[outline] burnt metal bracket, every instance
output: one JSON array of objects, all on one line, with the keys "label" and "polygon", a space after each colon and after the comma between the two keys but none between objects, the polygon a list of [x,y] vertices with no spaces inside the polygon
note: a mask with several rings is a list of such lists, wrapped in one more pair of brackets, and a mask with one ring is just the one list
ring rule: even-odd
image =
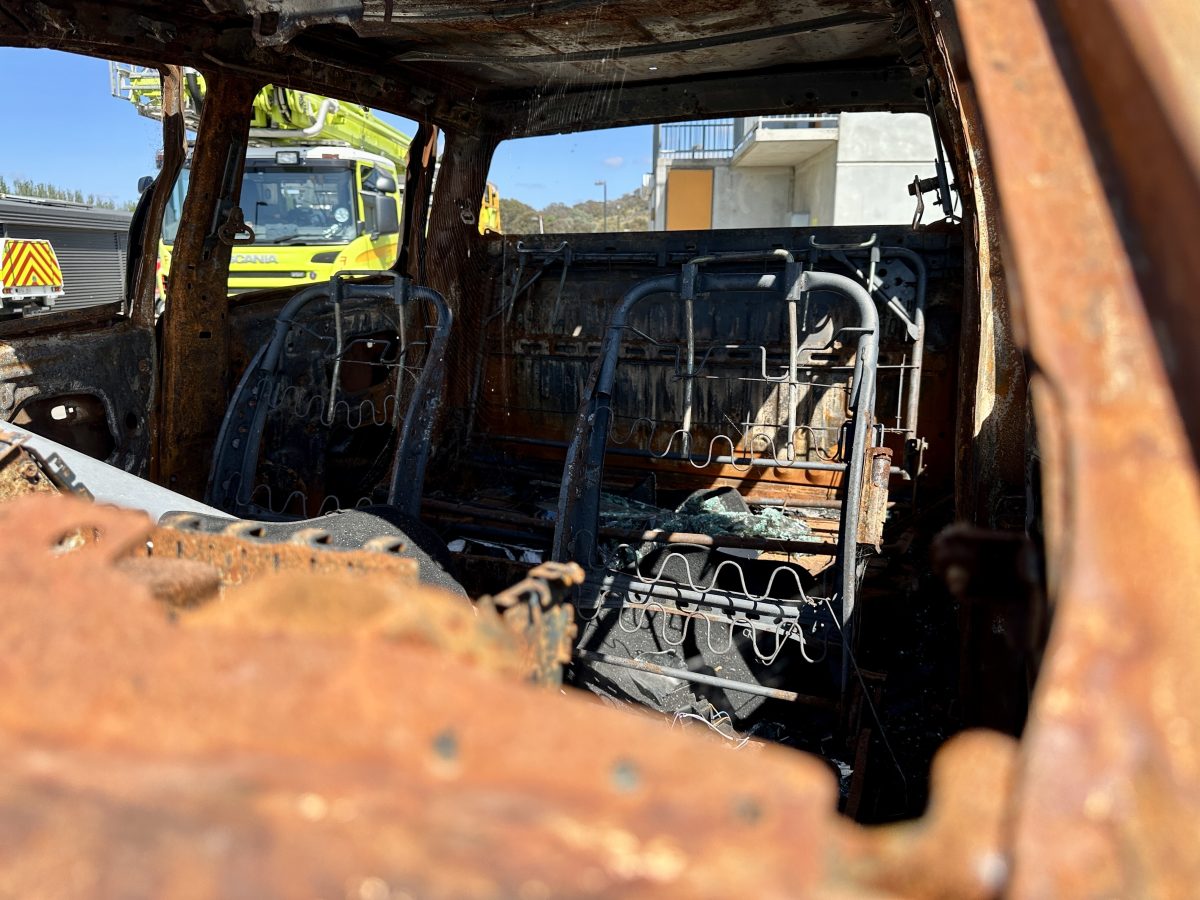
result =
[{"label": "burnt metal bracket", "polygon": [[576,629],[574,609],[566,600],[569,593],[584,582],[585,572],[575,563],[545,562],[532,569],[526,578],[495,596],[480,598],[480,605],[492,604],[502,616],[507,627],[524,639],[531,657],[528,662],[532,680],[536,683],[555,685],[562,684],[563,666],[571,661]]},{"label": "burnt metal bracket", "polygon": [[954,206],[950,180],[941,136],[938,130],[934,94],[937,86],[931,77],[928,82],[927,101],[930,124],[933,132],[936,156],[936,164],[939,204],[947,218],[954,218]]}]

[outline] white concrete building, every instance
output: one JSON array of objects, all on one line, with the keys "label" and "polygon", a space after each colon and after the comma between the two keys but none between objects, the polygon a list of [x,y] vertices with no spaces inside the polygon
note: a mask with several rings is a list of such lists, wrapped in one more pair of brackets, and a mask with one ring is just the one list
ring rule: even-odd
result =
[{"label": "white concrete building", "polygon": [[[915,177],[926,178],[935,175],[935,146],[930,120],[923,114],[848,113],[837,116],[775,116],[717,120],[655,126],[651,202],[652,229],[659,230],[825,225],[900,224],[911,222],[917,203],[907,190]],[[926,206],[924,220],[943,217],[939,208]]]}]

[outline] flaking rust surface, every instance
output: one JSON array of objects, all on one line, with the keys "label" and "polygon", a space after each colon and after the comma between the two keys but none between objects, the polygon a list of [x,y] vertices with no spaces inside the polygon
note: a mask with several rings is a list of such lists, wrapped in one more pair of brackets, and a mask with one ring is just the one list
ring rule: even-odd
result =
[{"label": "flaking rust surface", "polygon": [[[770,746],[748,757],[666,725],[527,684],[499,666],[474,664],[401,629],[381,627],[391,600],[366,597],[342,624],[286,621],[263,579],[244,603],[275,611],[260,619],[242,611],[173,614],[115,567],[152,528],[143,515],[59,498],[23,499],[0,507],[0,560],[12,585],[0,597],[0,892],[7,895],[193,897],[222,896],[646,896],[670,889],[687,896],[727,895],[744,888],[750,859],[759,896],[861,896],[905,886],[924,894],[930,884],[899,880],[911,854],[944,858],[932,880],[981,896],[990,892],[987,861],[997,859],[1012,743],[995,735],[967,735],[948,745],[935,774],[936,815],[919,826],[865,831],[836,818],[834,779],[817,759]],[[458,598],[406,587],[409,604],[464,606]],[[335,604],[352,583],[321,577],[311,587]],[[84,528],[96,539],[64,552],[55,546],[64,530]],[[963,778],[980,781],[983,790],[963,808]]]},{"label": "flaking rust surface", "polygon": [[0,430],[0,503],[4,503],[18,497],[33,493],[57,493],[56,489],[46,474],[27,450],[18,444],[14,444],[6,441],[11,435]]},{"label": "flaking rust surface", "polygon": [[313,574],[377,574],[401,583],[416,583],[418,576],[417,564],[413,559],[401,556],[394,548],[399,542],[383,540],[378,550],[331,551],[309,542],[309,538],[323,535],[318,528],[311,534],[300,532],[287,541],[258,540],[246,532],[255,523],[235,522],[219,534],[190,528],[190,515],[179,514],[167,517],[164,526],[152,530],[138,553],[156,562],[184,559],[208,563],[220,570],[223,585],[236,586],[272,574],[289,571],[302,571]]}]

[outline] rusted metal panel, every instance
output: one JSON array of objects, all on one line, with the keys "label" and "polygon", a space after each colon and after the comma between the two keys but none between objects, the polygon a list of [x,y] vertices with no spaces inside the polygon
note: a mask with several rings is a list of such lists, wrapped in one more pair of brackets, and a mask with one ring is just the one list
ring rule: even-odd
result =
[{"label": "rusted metal panel", "polygon": [[[1020,325],[1010,304],[1001,248],[996,193],[975,87],[965,61],[954,0],[911,0],[937,102],[933,111],[954,175],[962,205],[964,277],[967,285],[957,337],[958,355],[957,385],[937,382],[930,388],[947,387],[956,404],[955,440],[950,448],[955,462],[955,506],[957,518],[989,527],[1020,527],[1020,500],[1024,492],[1028,446],[1016,437],[1028,428],[1027,377],[1018,339]],[[946,452],[935,442],[932,452]]]},{"label": "rusted metal panel", "polygon": [[19,438],[13,433],[0,430],[0,504],[19,497],[34,493],[57,493],[57,489],[51,480],[49,473],[44,470],[37,457],[22,446]]},{"label": "rusted metal panel", "polygon": [[257,539],[258,522],[233,522],[220,535],[201,531],[193,526],[194,517],[186,513],[179,513],[165,519],[162,526],[152,531],[139,555],[151,559],[183,559],[201,562],[216,567],[221,575],[222,584],[230,586],[240,585],[265,575],[288,571],[300,571],[322,574],[337,572],[345,574],[379,574],[401,583],[416,583],[417,566],[414,560],[400,556],[400,540],[384,538],[366,551],[341,551],[323,548],[321,541],[328,541],[328,534],[317,528],[299,532],[287,541]]},{"label": "rusted metal panel", "polygon": [[[482,323],[489,310],[490,287],[485,238],[478,231],[477,218],[497,140],[490,136],[452,131],[447,133],[431,210],[427,260],[454,260],[454,266],[431,265],[428,270],[429,286],[444,296],[456,322],[446,353],[446,393],[441,416],[444,426],[459,431],[464,427],[462,421],[450,422],[444,408],[449,405],[465,411],[470,403],[471,379],[485,334]],[[439,465],[435,458],[431,471]],[[441,440],[449,440],[444,431]]]},{"label": "rusted metal panel", "polygon": [[[27,534],[32,545],[52,554],[69,551],[78,568],[107,566],[180,613],[185,624],[269,632],[276,630],[331,634],[367,632],[416,639],[497,671],[546,683],[559,683],[562,665],[569,659],[574,631],[573,612],[562,596],[583,577],[575,567],[546,564],[504,593],[470,604],[461,597],[418,584],[417,562],[402,555],[403,543],[390,535],[365,540],[360,550],[331,547],[328,533],[319,528],[302,529],[285,540],[262,539],[258,522],[233,522],[220,533],[201,532],[190,514],[176,514],[157,527],[143,514],[59,496],[60,487],[35,453],[19,459],[17,445],[12,452],[13,477],[29,483],[0,506],[0,528],[17,529],[26,517],[38,522]],[[6,467],[0,467],[0,484],[6,484]],[[26,493],[51,495],[30,498]]]},{"label": "rusted metal panel", "polygon": [[[0,341],[0,418],[20,423],[34,403],[50,416],[57,396],[84,398],[101,413],[91,435],[112,446],[106,461],[134,474],[144,474],[151,453],[150,435],[146,420],[154,381],[153,334],[124,318],[85,315],[83,311],[64,322],[55,314],[17,323],[31,325],[29,334],[15,334]],[[68,427],[58,439],[62,443],[83,448],[87,435],[72,436]],[[61,321],[61,326],[52,333],[45,332],[39,319]]]},{"label": "rusted metal panel", "polygon": [[1200,254],[1179,248],[1180,237],[1200,234],[1200,78],[1197,74],[1200,39],[1200,5],[1190,0],[1158,0],[1155,4],[1125,0],[1058,0],[1055,4],[1077,68],[1096,111],[1097,120],[1088,124],[1093,135],[1102,126],[1104,139],[1091,145],[1107,187],[1119,186],[1120,217],[1136,226],[1121,231],[1150,321],[1192,445],[1200,445],[1200,405],[1194,402],[1195,386],[1200,383],[1200,358],[1194,340],[1200,332],[1200,312],[1193,297],[1200,279]]},{"label": "rusted metal panel", "polygon": [[864,485],[862,496],[857,543],[873,546],[878,552],[882,542],[887,509],[892,453],[890,447],[866,448],[867,462],[864,468]]},{"label": "rusted metal panel", "polygon": [[[1002,212],[1008,264],[1037,373],[1032,383],[1043,469],[1049,585],[1056,607],[1050,644],[1022,746],[1022,764],[1014,811],[1015,893],[1027,895],[1186,895],[1200,876],[1194,837],[1200,808],[1200,712],[1193,700],[1200,689],[1197,632],[1190,627],[1200,569],[1200,488],[1179,394],[1173,396],[1155,338],[1154,315],[1166,305],[1190,302],[1184,295],[1150,299],[1139,288],[1125,235],[1148,237],[1111,199],[1104,159],[1092,136],[1100,125],[1074,94],[1081,72],[1041,5],[1028,0],[972,0],[957,5],[970,65],[979,94]],[[1125,105],[1159,104],[1164,97],[1139,65],[1130,75]],[[1151,191],[1147,201],[1169,210],[1171,185],[1134,178],[1122,184]],[[1074,22],[1079,34],[1102,37],[1111,3],[1100,16]],[[1188,265],[1183,250],[1169,257],[1172,276],[1162,282],[1168,292]],[[1177,340],[1195,346],[1193,319],[1173,319]],[[1158,17],[1142,6],[1145,19],[1128,21],[1136,42]],[[1145,144],[1146,166],[1158,165],[1157,147]],[[1182,405],[1196,408],[1191,394]]]},{"label": "rusted metal panel", "polygon": [[[410,590],[408,630],[369,615],[362,628],[326,617],[304,621],[305,609],[337,612],[322,597],[351,596],[337,576],[257,582],[257,615],[218,619],[231,596],[173,620],[115,564],[144,542],[151,526],[142,515],[57,499],[0,505],[0,564],[14,587],[0,596],[0,757],[0,820],[9,853],[0,884],[9,893],[188,896],[293,893],[432,896],[646,896],[667,890],[689,896],[729,895],[745,887],[747,860],[753,860],[756,891],[764,896],[892,894],[986,896],[1003,880],[1003,798],[1013,759],[1013,742],[994,735],[966,735],[949,744],[936,764],[931,815],[921,826],[865,831],[834,816],[834,781],[819,761],[784,749],[758,745],[745,755],[657,722],[521,683],[511,671],[521,652],[491,643],[467,605],[441,594]],[[98,530],[100,538],[63,553],[57,544],[64,528]],[[453,639],[440,609],[466,612]]]},{"label": "rusted metal panel", "polygon": [[159,422],[156,462],[158,482],[194,498],[203,495],[216,436],[228,401],[230,380],[228,319],[226,286],[232,242],[238,238],[229,229],[231,213],[236,212],[246,147],[250,105],[261,84],[238,75],[223,72],[208,77],[204,110],[193,158],[189,188],[181,215],[182,224],[174,246],[166,307],[162,321]]}]

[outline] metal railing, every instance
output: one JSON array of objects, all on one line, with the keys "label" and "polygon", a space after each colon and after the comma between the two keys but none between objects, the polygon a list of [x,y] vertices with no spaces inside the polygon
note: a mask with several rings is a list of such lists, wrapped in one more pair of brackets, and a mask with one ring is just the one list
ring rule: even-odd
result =
[{"label": "metal railing", "polygon": [[668,124],[657,127],[655,155],[673,159],[721,159],[731,157],[759,129],[799,129],[836,127],[839,118],[835,115],[798,114],[735,118]]},{"label": "metal railing", "polygon": [[735,119],[721,119],[705,121],[661,125],[657,131],[657,155],[675,159],[702,159],[725,158],[731,156],[735,145]]}]

